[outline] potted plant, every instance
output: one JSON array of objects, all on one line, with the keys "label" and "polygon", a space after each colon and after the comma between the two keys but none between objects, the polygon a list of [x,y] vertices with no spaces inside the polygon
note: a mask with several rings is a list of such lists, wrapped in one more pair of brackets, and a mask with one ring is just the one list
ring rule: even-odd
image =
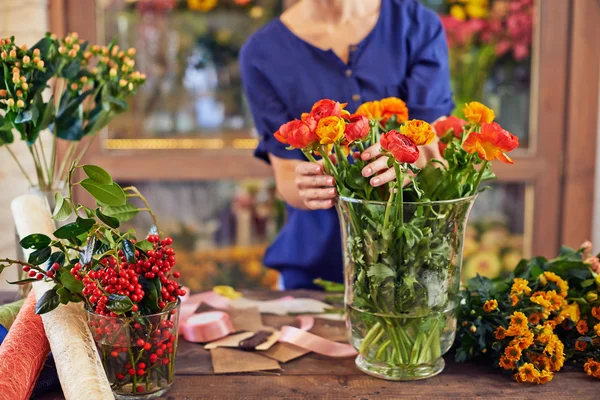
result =
[{"label": "potted plant", "polygon": [[[401,99],[389,98],[363,104],[354,116],[344,110],[344,105],[331,100],[321,100],[300,120],[294,120],[282,126],[275,134],[277,140],[303,150],[309,160],[316,161],[313,153],[322,156],[327,173],[335,177],[339,198],[337,206],[342,228],[342,238],[345,255],[345,296],[347,324],[351,343],[359,352],[356,362],[359,368],[370,375],[392,380],[412,380],[430,377],[442,371],[445,363],[441,357],[452,346],[456,328],[456,309],[459,290],[464,232],[469,212],[479,190],[480,183],[494,177],[489,162],[495,159],[508,163],[513,162],[505,153],[518,147],[518,139],[495,123],[493,111],[480,103],[468,103],[463,110],[467,121],[452,117],[435,124],[445,160],[431,160],[422,170],[413,165],[419,156],[419,146],[432,142],[437,134],[425,121],[408,120],[409,111]],[[363,151],[366,143],[380,142],[383,154],[388,157],[388,166],[394,169],[397,179],[383,188],[373,188],[360,172],[365,165],[360,159],[352,160],[345,155]]]},{"label": "potted plant", "polygon": [[[76,220],[57,229],[51,237],[41,234],[33,234],[23,238],[20,243],[23,248],[33,250],[27,260],[0,259],[0,271],[13,264],[18,264],[29,277],[13,283],[24,284],[42,280],[51,280],[55,285],[38,300],[35,313],[43,314],[71,301],[84,303],[90,330],[95,342],[113,392],[117,398],[157,398],[168,390],[174,379],[174,362],[177,349],[179,299],[186,291],[177,283],[180,273],[173,270],[176,261],[171,238],[153,233],[138,241],[134,230],[119,231],[121,223],[133,218],[139,211],[148,211],[156,224],[155,216],[143,195],[134,187],[121,187],[101,168],[90,165],[79,166],[74,162],[68,172],[68,196],[58,195],[54,219],[61,221],[72,215]],[[72,188],[79,185],[88,191],[98,203],[94,209],[75,203],[72,196]],[[87,178],[77,182],[72,181],[76,169],[82,169]],[[145,205],[140,209],[127,200],[137,198]]]}]

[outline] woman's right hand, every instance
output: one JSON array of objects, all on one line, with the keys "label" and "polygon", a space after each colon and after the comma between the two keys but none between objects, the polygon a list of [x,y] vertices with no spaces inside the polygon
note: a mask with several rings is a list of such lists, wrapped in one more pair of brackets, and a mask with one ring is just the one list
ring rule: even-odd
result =
[{"label": "woman's right hand", "polygon": [[331,208],[334,204],[334,200],[337,195],[335,187],[335,182],[333,177],[325,174],[322,159],[318,163],[310,162],[302,162],[297,165],[295,171],[295,183],[299,193],[300,197],[307,208],[312,210],[325,209]]}]

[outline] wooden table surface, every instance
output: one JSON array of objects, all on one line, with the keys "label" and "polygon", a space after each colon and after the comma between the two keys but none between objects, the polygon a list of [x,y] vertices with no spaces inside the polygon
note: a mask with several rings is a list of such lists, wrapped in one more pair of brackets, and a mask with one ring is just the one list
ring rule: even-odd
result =
[{"label": "wooden table surface", "polygon": [[[445,356],[446,368],[440,375],[426,380],[411,382],[393,382],[377,379],[360,372],[354,364],[354,359],[334,359],[314,354],[309,354],[281,365],[282,371],[219,375],[213,374],[209,352],[203,349],[201,345],[187,342],[180,339],[176,367],[176,378],[171,389],[163,399],[172,400],[197,399],[417,399],[496,399],[500,398],[545,400],[554,399],[597,399],[600,394],[600,382],[593,380],[580,370],[568,366],[555,376],[554,381],[544,385],[517,384],[512,378],[489,366],[472,363],[459,364],[454,362],[451,354]],[[334,339],[346,337],[344,323],[317,319],[311,332]],[[263,315],[264,324],[277,327],[294,323],[295,317]],[[264,299],[282,296],[282,292],[246,292],[248,298]],[[306,291],[290,291],[284,293],[294,296],[320,298],[322,293]],[[48,393],[35,398],[45,400],[63,399],[61,393]]]}]

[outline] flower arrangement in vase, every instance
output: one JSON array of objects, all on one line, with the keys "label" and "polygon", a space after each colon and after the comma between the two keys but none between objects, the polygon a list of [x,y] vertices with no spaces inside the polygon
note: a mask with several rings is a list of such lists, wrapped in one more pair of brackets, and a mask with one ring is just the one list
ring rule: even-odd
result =
[{"label": "flower arrangement in vase", "polygon": [[[90,329],[114,395],[118,398],[135,395],[145,398],[154,398],[166,393],[174,378],[174,361],[177,348],[179,297],[185,295],[185,290],[177,283],[180,273],[173,270],[176,260],[171,238],[152,233],[143,240],[136,240],[135,231],[120,232],[119,228],[122,222],[128,221],[141,211],[148,211],[156,224],[155,216],[143,195],[134,187],[121,187],[101,168],[91,165],[77,166],[74,161],[68,172],[68,197],[58,196],[53,218],[59,222],[71,216],[76,219],[54,231],[53,238],[43,234],[32,234],[23,238],[20,243],[23,248],[32,251],[27,260],[0,259],[0,271],[13,264],[19,265],[29,277],[12,283],[23,284],[45,280],[55,285],[37,300],[36,313],[43,314],[69,302],[84,303]],[[82,186],[96,200],[97,206],[93,209],[74,202],[72,192],[73,186]],[[78,168],[88,177],[75,183],[72,176]],[[129,202],[133,198],[139,198],[145,207],[139,208]]]},{"label": "flower arrangement in vase", "polygon": [[[117,115],[127,110],[127,101],[145,81],[145,75],[135,70],[135,48],[120,49],[114,40],[107,46],[89,45],[87,41],[81,40],[77,33],[72,33],[61,39],[50,33],[30,48],[24,45],[18,46],[14,37],[0,39],[0,112],[0,146],[4,147],[17,164],[30,185],[43,192],[53,192],[62,188],[71,162],[81,160],[98,132],[103,128]],[[36,178],[32,179],[23,167],[10,145],[15,142],[15,133],[25,142],[34,163]],[[45,134],[47,129],[51,137],[51,144],[48,150],[40,137]],[[61,140],[67,143],[63,158],[59,159],[58,147]]]},{"label": "flower arrangement in vase", "polygon": [[[360,369],[371,375],[391,380],[410,380],[430,377],[440,372],[444,365],[442,355],[449,350],[455,335],[457,296],[459,291],[464,231],[469,212],[479,190],[480,183],[494,177],[489,162],[496,159],[506,163],[514,162],[505,154],[518,146],[518,139],[494,122],[494,111],[477,102],[467,103],[464,109],[466,121],[452,116],[435,124],[444,160],[431,160],[422,170],[413,165],[419,157],[419,146],[431,143],[436,135],[434,128],[424,121],[408,119],[409,111],[401,99],[392,98],[362,104],[353,116],[344,109],[345,105],[331,100],[320,100],[301,119],[286,123],[274,134],[278,141],[302,150],[308,159],[316,162],[314,154],[321,156],[327,173],[334,177],[339,199],[337,206],[342,228],[342,237],[345,254],[345,296],[347,324],[351,343],[359,352],[356,362]],[[359,158],[347,158],[347,154],[364,151],[366,143],[381,143],[382,156],[388,157],[388,166],[396,173],[396,180],[380,188],[374,188],[361,173],[366,164]]]}]

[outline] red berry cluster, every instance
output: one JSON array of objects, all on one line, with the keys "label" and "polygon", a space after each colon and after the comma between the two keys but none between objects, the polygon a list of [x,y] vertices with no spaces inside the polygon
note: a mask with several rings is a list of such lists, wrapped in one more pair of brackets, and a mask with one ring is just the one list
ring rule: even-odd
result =
[{"label": "red berry cluster", "polygon": [[60,265],[59,264],[55,262],[48,271],[44,273],[34,270],[28,265],[24,265],[22,268],[23,271],[27,273],[30,278],[34,278],[38,280],[41,280],[45,278],[45,277],[52,278],[54,277],[56,272],[60,269]]}]

